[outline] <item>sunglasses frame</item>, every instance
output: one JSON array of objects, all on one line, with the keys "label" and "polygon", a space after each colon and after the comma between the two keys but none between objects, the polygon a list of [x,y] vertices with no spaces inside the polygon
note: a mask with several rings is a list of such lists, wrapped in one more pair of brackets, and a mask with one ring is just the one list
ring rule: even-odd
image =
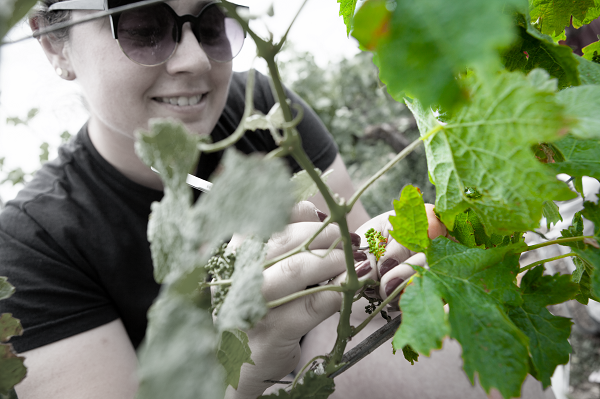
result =
[{"label": "sunglasses frame", "polygon": [[[179,16],[174,9],[164,2],[153,2],[148,4],[148,6],[163,5],[167,10],[175,19],[176,31],[177,35],[174,49],[167,59],[157,64],[143,64],[130,58],[128,54],[123,49],[119,41],[117,31],[118,22],[121,13],[110,15],[111,29],[113,37],[117,42],[123,54],[133,62],[143,66],[158,66],[167,62],[175,53],[180,42],[182,34],[183,26],[187,21],[192,25],[198,21],[204,11],[211,6],[220,4],[220,1],[210,1],[205,4],[196,16],[189,14]],[[58,2],[51,5],[47,11],[70,10],[88,10],[105,11],[109,10],[108,0],[69,0]],[[229,62],[232,60],[226,61],[215,60],[207,54],[207,57],[216,62],[223,63]],[[234,5],[238,8],[248,9],[249,7],[238,5]],[[247,33],[240,24],[245,38]],[[198,40],[199,45],[202,47],[202,43]]]}]

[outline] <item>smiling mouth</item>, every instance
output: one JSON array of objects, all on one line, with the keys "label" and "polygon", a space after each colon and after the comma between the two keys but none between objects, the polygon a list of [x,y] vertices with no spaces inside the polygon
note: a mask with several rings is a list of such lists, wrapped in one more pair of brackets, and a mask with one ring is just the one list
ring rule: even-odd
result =
[{"label": "smiling mouth", "polygon": [[197,96],[187,97],[182,96],[176,97],[157,97],[153,98],[155,101],[168,104],[185,107],[186,106],[192,106],[197,104],[204,98],[206,94],[195,95]]}]

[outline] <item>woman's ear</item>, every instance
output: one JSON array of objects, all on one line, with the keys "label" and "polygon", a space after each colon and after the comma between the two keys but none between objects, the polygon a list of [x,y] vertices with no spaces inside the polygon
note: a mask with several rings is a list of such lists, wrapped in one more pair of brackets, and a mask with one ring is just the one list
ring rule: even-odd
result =
[{"label": "woman's ear", "polygon": [[[60,77],[66,80],[73,80],[77,77],[72,69],[69,55],[68,54],[68,39],[59,39],[51,33],[37,37],[41,46],[52,66]],[[34,34],[44,27],[43,24],[40,24],[39,17],[34,16],[29,19],[30,26]]]}]

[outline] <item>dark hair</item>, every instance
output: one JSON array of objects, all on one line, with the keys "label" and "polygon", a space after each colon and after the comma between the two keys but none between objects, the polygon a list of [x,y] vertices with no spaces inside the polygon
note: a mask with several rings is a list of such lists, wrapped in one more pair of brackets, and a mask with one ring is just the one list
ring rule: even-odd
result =
[{"label": "dark hair", "polygon": [[[55,24],[65,22],[71,19],[71,10],[60,10],[49,12],[48,9],[52,4],[62,1],[60,0],[41,0],[41,6],[34,11],[30,17],[30,24],[35,31],[41,28],[49,27]],[[62,41],[67,40],[69,33],[69,28],[65,28],[56,31],[51,34],[55,39]]]}]

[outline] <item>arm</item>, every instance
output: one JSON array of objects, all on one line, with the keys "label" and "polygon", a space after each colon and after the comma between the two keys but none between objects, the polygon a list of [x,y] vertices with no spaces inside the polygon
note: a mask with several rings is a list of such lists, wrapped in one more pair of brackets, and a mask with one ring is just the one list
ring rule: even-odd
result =
[{"label": "arm", "polygon": [[78,399],[82,398],[93,399],[129,399],[133,398],[137,389],[137,381],[135,375],[137,364],[136,354],[123,325],[120,319],[114,321],[93,329],[39,348],[22,353],[26,357],[25,364],[28,369],[27,377],[15,387],[19,399]]}]

